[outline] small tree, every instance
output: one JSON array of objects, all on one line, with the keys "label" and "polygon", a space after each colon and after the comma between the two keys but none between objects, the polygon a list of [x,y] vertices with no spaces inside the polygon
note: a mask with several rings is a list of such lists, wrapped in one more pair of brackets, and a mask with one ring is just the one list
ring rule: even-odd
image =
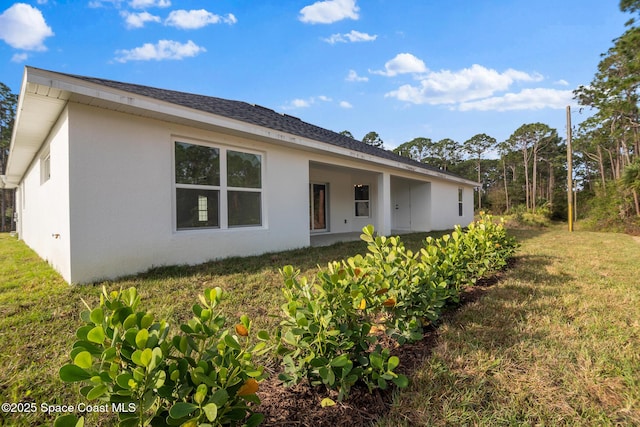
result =
[{"label": "small tree", "polygon": [[496,143],[496,139],[485,134],[478,134],[463,143],[463,150],[466,152],[476,160],[477,176],[477,180],[481,185],[478,194],[478,211],[482,208],[481,202],[483,187],[481,176],[481,163],[483,155],[488,151],[495,147]]},{"label": "small tree", "polygon": [[380,137],[376,132],[373,131],[368,133],[363,137],[362,142],[369,145],[379,148],[384,148],[382,139]]}]

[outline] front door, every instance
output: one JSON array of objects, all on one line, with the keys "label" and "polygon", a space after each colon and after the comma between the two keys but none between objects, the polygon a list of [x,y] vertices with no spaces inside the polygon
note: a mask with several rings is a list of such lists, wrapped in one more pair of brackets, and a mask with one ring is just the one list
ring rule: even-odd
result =
[{"label": "front door", "polygon": [[310,202],[310,231],[328,231],[327,210],[327,196],[328,184],[324,183],[310,183],[310,194],[309,198]]},{"label": "front door", "polygon": [[392,181],[391,187],[392,197],[392,229],[407,230],[411,229],[411,189],[409,184],[404,181],[397,180],[399,181]]}]

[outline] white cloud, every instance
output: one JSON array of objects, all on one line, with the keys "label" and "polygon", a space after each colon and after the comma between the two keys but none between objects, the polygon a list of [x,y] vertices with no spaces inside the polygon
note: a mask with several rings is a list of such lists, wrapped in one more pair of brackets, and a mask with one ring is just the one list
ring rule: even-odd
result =
[{"label": "white cloud", "polygon": [[287,110],[295,109],[300,108],[308,108],[314,104],[318,101],[325,102],[332,102],[334,99],[324,95],[320,95],[316,97],[313,96],[306,99],[297,98],[289,102],[285,105],[280,108]]},{"label": "white cloud", "polygon": [[561,79],[559,80],[554,82],[554,84],[562,86],[569,86],[569,82],[563,79]]},{"label": "white cloud", "polygon": [[148,22],[161,22],[161,18],[157,16],[151,14],[147,12],[131,13],[126,11],[122,11],[121,16],[125,19],[126,27],[130,29],[135,28],[142,28]]},{"label": "white cloud", "polygon": [[29,57],[27,53],[17,53],[13,55],[11,59],[11,62],[20,63],[25,62],[28,58]]},{"label": "white cloud", "polygon": [[47,50],[43,40],[55,34],[46,22],[40,10],[24,3],[16,3],[0,14],[0,38],[13,48],[26,50],[39,51],[43,51]]},{"label": "white cloud", "polygon": [[165,25],[176,27],[182,29],[198,29],[210,24],[226,23],[231,25],[236,23],[237,21],[236,17],[232,14],[228,14],[224,16],[217,15],[202,9],[198,10],[176,10],[171,12],[165,22]]},{"label": "white cloud", "polygon": [[326,0],[324,1],[318,1],[301,9],[299,20],[303,22],[313,24],[320,23],[327,24],[339,21],[345,19],[350,19],[357,20],[359,17],[358,13],[359,8],[356,4],[356,0]]},{"label": "white cloud", "polygon": [[385,96],[416,104],[452,104],[490,97],[495,93],[507,90],[512,84],[518,81],[523,82],[537,82],[543,79],[539,73],[530,74],[517,70],[509,69],[501,73],[474,63],[471,67],[457,71],[443,70],[436,72],[430,72],[420,78],[420,83],[417,87],[408,84],[386,94]]},{"label": "white cloud", "polygon": [[153,7],[165,8],[171,6],[171,1],[167,0],[132,0],[128,3],[132,8],[139,9],[144,9],[148,8]]},{"label": "white cloud", "polygon": [[[131,0],[127,2],[129,6],[135,9],[145,9],[153,7],[164,8],[171,6],[171,0]],[[125,0],[90,0],[88,4],[90,8],[95,8],[106,7],[108,4],[118,9],[121,8],[122,4],[125,3]]]},{"label": "white cloud", "polygon": [[396,57],[385,63],[385,70],[369,71],[373,74],[377,74],[391,77],[399,74],[412,73],[423,73],[427,71],[427,68],[424,62],[420,59],[409,53],[399,53]]},{"label": "white cloud", "polygon": [[162,60],[180,60],[188,57],[192,57],[206,51],[206,49],[197,45],[191,40],[184,44],[170,40],[161,40],[155,44],[147,43],[140,47],[129,50],[120,50],[116,51],[116,61],[121,62],[135,61]]},{"label": "white cloud", "polygon": [[518,93],[508,93],[502,96],[492,97],[476,101],[466,102],[461,103],[456,109],[462,111],[476,110],[481,111],[538,110],[547,108],[554,109],[565,109],[567,105],[571,105],[575,103],[573,99],[573,92],[570,90],[561,90],[541,88],[525,89]]},{"label": "white cloud", "polygon": [[309,101],[302,99],[295,99],[290,102],[290,108],[305,108],[310,107],[311,103]]},{"label": "white cloud", "polygon": [[350,103],[346,101],[342,101],[339,103],[340,107],[347,109],[353,108],[353,105]]},{"label": "white cloud", "polygon": [[373,41],[377,39],[377,35],[371,35],[353,30],[349,33],[341,34],[333,34],[328,38],[322,39],[330,44],[334,44],[340,42],[344,43],[351,42],[362,42]]},{"label": "white cloud", "polygon": [[346,81],[357,82],[365,82],[369,80],[369,78],[367,77],[359,76],[355,70],[349,70],[349,74],[348,75],[345,79]]},{"label": "white cloud", "polygon": [[93,0],[89,1],[89,7],[94,8],[99,8],[104,6],[107,4],[112,4],[114,7],[119,8],[123,1],[124,0]]}]

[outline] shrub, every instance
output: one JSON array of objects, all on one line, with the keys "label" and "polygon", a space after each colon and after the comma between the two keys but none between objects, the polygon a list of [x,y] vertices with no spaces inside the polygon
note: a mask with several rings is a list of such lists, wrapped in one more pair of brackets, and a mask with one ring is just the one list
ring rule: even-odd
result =
[{"label": "shrub", "polygon": [[[263,418],[261,414],[253,413],[249,403],[260,404],[257,396],[258,382],[265,377],[262,367],[254,366],[253,356],[265,353],[269,336],[263,330],[257,334],[257,344],[250,344],[251,321],[244,315],[231,333],[225,328],[226,319],[217,308],[222,298],[221,288],[208,289],[200,297],[200,303],[193,306],[194,318],[180,327],[181,333],[170,338],[168,322],[156,320],[150,312],[138,310],[140,299],[135,288],[108,293],[104,287],[99,306],[81,313],[81,317],[85,324],[77,330],[77,339],[70,354],[72,362],[60,368],[60,378],[66,382],[79,382],[84,385],[79,392],[89,400],[96,400],[124,410],[118,413],[120,426],[174,425],[212,426],[237,424],[244,421],[248,425],[258,425]],[[75,425],[73,418],[66,415],[57,425]]]},{"label": "shrub", "polygon": [[535,227],[537,228],[549,226],[552,212],[548,204],[536,208],[536,212],[528,211],[525,206],[521,205],[515,207],[510,211],[512,212],[510,224],[515,227]]},{"label": "shrub", "polygon": [[385,318],[386,332],[401,343],[422,339],[423,326],[427,323],[436,320],[448,300],[457,296],[457,292],[452,290],[445,271],[450,266],[442,262],[442,253],[438,247],[425,248],[419,253],[415,253],[405,248],[399,237],[374,236],[373,226],[368,226],[363,229],[362,240],[368,243],[368,252],[365,259],[368,270],[374,279],[377,298],[374,302],[373,308],[381,310],[386,314]]},{"label": "shrub", "polygon": [[310,282],[291,266],[285,266],[281,271],[285,285],[283,292],[287,302],[282,307],[284,315],[278,334],[279,343],[278,352],[285,370],[279,377],[287,386],[305,379],[312,385],[322,385],[339,391],[338,400],[345,398],[352,386],[361,380],[371,390],[377,387],[385,389],[390,381],[401,387],[408,385],[406,377],[395,373],[399,360],[382,347],[379,336],[371,331],[381,328],[400,343],[422,339],[423,326],[440,318],[443,307],[449,302],[457,302],[460,289],[475,282],[479,278],[506,265],[507,260],[515,250],[515,240],[508,237],[502,221],[496,223],[491,216],[483,215],[464,232],[459,226],[450,234],[437,239],[428,237],[419,253],[407,250],[399,237],[376,236],[372,225],[363,228],[361,239],[367,243],[368,253],[364,257],[359,255],[339,262],[335,261],[319,272],[314,282]]},{"label": "shrub", "polygon": [[371,307],[366,304],[376,298],[368,277],[368,272],[362,269],[363,257],[356,257],[342,263],[334,262],[329,264],[327,270],[319,272],[317,285],[310,283],[289,265],[281,270],[285,283],[284,294],[288,301],[283,306],[284,317],[279,334],[281,342],[278,352],[283,358],[284,372],[278,377],[287,385],[295,384],[306,378],[312,386],[320,385],[339,390],[338,401],[347,397],[350,389],[360,379],[371,389],[378,387],[386,389],[388,380],[402,387],[408,384],[407,378],[394,372],[399,363],[398,359],[382,349],[375,335],[371,334],[372,326]]}]

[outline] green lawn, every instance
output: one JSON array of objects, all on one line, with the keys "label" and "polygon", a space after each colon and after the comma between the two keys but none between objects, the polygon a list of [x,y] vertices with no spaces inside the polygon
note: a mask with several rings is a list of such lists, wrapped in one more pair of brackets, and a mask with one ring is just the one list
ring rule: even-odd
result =
[{"label": "green lawn", "polygon": [[[627,235],[584,232],[568,233],[561,227],[553,227],[540,231],[514,231],[522,244],[516,264],[499,283],[484,291],[482,298],[461,308],[442,325],[441,333],[432,354],[412,377],[412,386],[398,394],[394,405],[380,425],[640,425],[640,243]],[[4,233],[0,237],[0,367],[0,403],[74,404],[81,402],[76,386],[60,382],[57,372],[67,359],[83,307],[82,298],[90,304],[96,303],[102,285],[114,289],[137,286],[145,306],[176,324],[191,317],[190,308],[205,287],[222,286],[230,296],[224,304],[229,317],[247,313],[259,327],[274,328],[283,298],[278,268],[291,263],[310,276],[317,265],[365,251],[364,245],[358,242],[215,262],[196,267],[169,267],[156,269],[146,274],[91,286],[69,286],[27,247]],[[0,414],[0,425],[49,425],[54,417],[38,411],[34,414]],[[402,236],[408,247],[415,247],[425,235]],[[108,418],[91,417],[88,425],[111,425]]]},{"label": "green lawn", "polygon": [[499,283],[486,291],[481,299],[463,307],[440,328],[440,336],[432,354],[413,376],[413,384],[398,395],[391,413],[378,426],[427,425],[601,426],[614,425],[640,425],[640,240],[626,235],[585,232],[569,233],[557,226],[545,231],[517,231],[522,246],[516,264]]}]

